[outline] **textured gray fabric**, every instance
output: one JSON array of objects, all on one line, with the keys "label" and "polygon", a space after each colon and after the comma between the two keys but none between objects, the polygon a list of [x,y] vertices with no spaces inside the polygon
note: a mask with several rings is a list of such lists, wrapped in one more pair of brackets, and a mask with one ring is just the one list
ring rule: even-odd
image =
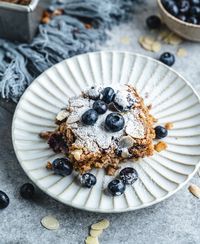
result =
[{"label": "textured gray fabric", "polygon": [[[74,55],[90,51],[94,51],[97,43],[105,41],[107,37],[106,34],[106,29],[110,29],[113,25],[131,18],[134,4],[138,0],[67,0],[63,1],[59,0],[54,0],[50,9],[58,8],[64,8],[64,15],[55,17],[46,25],[41,24],[39,27],[38,33],[31,44],[14,44],[0,38],[0,93],[3,98],[14,100],[16,103],[24,91],[34,78],[46,69],[56,63],[64,59]],[[94,28],[90,29],[85,28],[84,22],[90,22]]]}]

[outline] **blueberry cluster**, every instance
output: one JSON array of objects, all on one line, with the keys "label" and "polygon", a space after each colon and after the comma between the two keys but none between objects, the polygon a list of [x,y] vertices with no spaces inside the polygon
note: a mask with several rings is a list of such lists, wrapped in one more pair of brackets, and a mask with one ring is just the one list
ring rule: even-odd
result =
[{"label": "blueberry cluster", "polygon": [[115,179],[111,181],[108,185],[108,189],[109,193],[113,196],[119,196],[123,194],[124,193],[126,189],[126,185],[132,185],[138,178],[138,174],[137,172],[134,168],[130,167],[125,167],[127,168],[122,169],[119,174],[119,179]]},{"label": "blueberry cluster", "polygon": [[171,14],[181,20],[185,22],[191,23],[196,25],[200,24],[200,0],[177,0],[179,1],[171,0],[162,0],[162,3],[166,10]]},{"label": "blueberry cluster", "polygon": [[[95,100],[93,104],[93,108],[88,110],[83,114],[81,118],[83,123],[86,125],[94,125],[98,119],[99,114],[100,115],[105,114],[108,109],[108,104],[113,103],[115,108],[119,111],[108,114],[105,120],[105,129],[112,132],[116,132],[122,130],[124,126],[125,122],[124,118],[119,112],[124,112],[129,110],[133,105],[134,101],[131,98],[127,97],[127,99],[128,105],[124,107],[121,106],[117,98],[119,96],[115,92],[112,87],[107,87],[103,89],[103,91],[99,94],[95,92],[95,96],[94,97],[94,92],[89,93],[89,98]],[[90,88],[93,89],[94,91],[94,88]]]}]

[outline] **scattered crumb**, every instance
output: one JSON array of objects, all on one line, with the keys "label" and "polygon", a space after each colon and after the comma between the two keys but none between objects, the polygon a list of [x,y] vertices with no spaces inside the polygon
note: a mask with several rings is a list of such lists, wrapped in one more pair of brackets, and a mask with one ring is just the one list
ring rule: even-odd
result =
[{"label": "scattered crumb", "polygon": [[86,29],[92,29],[92,25],[88,23],[86,23],[85,26]]},{"label": "scattered crumb", "polygon": [[168,130],[174,129],[173,128],[173,123],[169,122],[165,124],[165,128]]},{"label": "scattered crumb", "polygon": [[91,229],[96,230],[102,230],[108,228],[110,224],[108,220],[106,219],[105,219],[101,220],[101,221],[96,223],[91,226]]},{"label": "scattered crumb", "polygon": [[42,226],[49,230],[57,230],[59,227],[59,223],[57,219],[52,216],[44,216],[46,217],[42,218],[41,222]]},{"label": "scattered crumb", "polygon": [[127,36],[123,36],[125,37],[122,37],[120,41],[121,43],[126,45],[130,44],[130,38]]},{"label": "scattered crumb", "polygon": [[165,142],[162,141],[158,142],[155,146],[154,144],[154,149],[158,152],[160,152],[166,149],[167,148],[167,144]]},{"label": "scattered crumb", "polygon": [[103,231],[104,230],[95,230],[91,229],[90,231],[90,235],[93,237],[97,237],[101,235]]},{"label": "scattered crumb", "polygon": [[85,241],[85,244],[99,244],[98,238],[96,237],[88,236]]},{"label": "scattered crumb", "polygon": [[188,189],[195,197],[200,198],[200,188],[196,185],[195,184],[191,184],[188,188]]},{"label": "scattered crumb", "polygon": [[182,57],[188,56],[187,55],[187,50],[183,48],[179,48],[177,52],[177,56]]}]

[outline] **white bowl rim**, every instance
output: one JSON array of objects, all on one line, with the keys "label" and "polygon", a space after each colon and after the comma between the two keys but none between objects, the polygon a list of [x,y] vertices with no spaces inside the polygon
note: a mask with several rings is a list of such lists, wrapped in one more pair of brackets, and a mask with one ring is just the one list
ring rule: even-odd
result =
[{"label": "white bowl rim", "polygon": [[162,66],[166,67],[174,73],[180,78],[181,78],[183,82],[190,87],[194,94],[197,98],[200,104],[200,97],[191,84],[181,75],[173,69],[157,60],[147,56],[138,53],[126,51],[110,50],[105,50],[107,51],[88,52],[88,53],[76,55],[70,58],[64,60],[52,66],[46,70],[36,78],[35,79],[27,89],[24,93],[20,99],[20,100],[17,105],[13,116],[11,132],[12,134],[12,142],[15,153],[18,161],[25,173],[34,184],[39,188],[46,194],[53,198],[53,199],[62,203],[67,206],[90,212],[103,213],[117,213],[133,211],[149,207],[153,205],[163,201],[173,195],[187,184],[197,172],[200,166],[200,161],[195,165],[195,169],[192,173],[188,175],[187,179],[182,183],[174,190],[170,192],[166,195],[165,196],[151,202],[147,203],[143,203],[141,206],[131,207],[123,209],[103,209],[93,208],[83,207],[76,204],[73,204],[64,202],[64,200],[56,198],[53,194],[49,192],[39,184],[38,183],[32,176],[28,174],[23,166],[22,166],[20,157],[16,148],[16,145],[14,139],[14,123],[16,116],[17,113],[21,103],[23,100],[26,92],[30,90],[31,87],[34,83],[34,81],[41,77],[43,74],[53,67],[65,62],[68,60],[76,59],[78,56],[102,53],[119,53],[131,55],[140,57],[148,59]]}]

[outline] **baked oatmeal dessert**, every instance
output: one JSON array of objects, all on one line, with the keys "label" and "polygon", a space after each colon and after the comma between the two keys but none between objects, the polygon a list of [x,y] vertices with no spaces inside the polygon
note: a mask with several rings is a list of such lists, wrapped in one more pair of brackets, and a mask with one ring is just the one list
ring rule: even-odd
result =
[{"label": "baked oatmeal dessert", "polygon": [[[150,108],[145,105],[143,100],[132,86],[128,85],[123,85],[116,87],[92,87],[82,92],[79,96],[68,99],[66,108],[61,110],[56,117],[57,130],[39,133],[41,137],[47,140],[50,147],[57,153],[61,152],[66,155],[66,160],[70,162],[73,168],[81,174],[83,174],[94,168],[104,168],[108,175],[114,175],[115,171],[119,168],[120,163],[128,159],[132,159],[136,160],[144,157],[153,155],[154,149],[153,139],[156,137],[154,127],[155,120],[150,113]],[[51,168],[53,165],[49,163],[47,167]],[[72,169],[65,169],[70,171]]]}]

